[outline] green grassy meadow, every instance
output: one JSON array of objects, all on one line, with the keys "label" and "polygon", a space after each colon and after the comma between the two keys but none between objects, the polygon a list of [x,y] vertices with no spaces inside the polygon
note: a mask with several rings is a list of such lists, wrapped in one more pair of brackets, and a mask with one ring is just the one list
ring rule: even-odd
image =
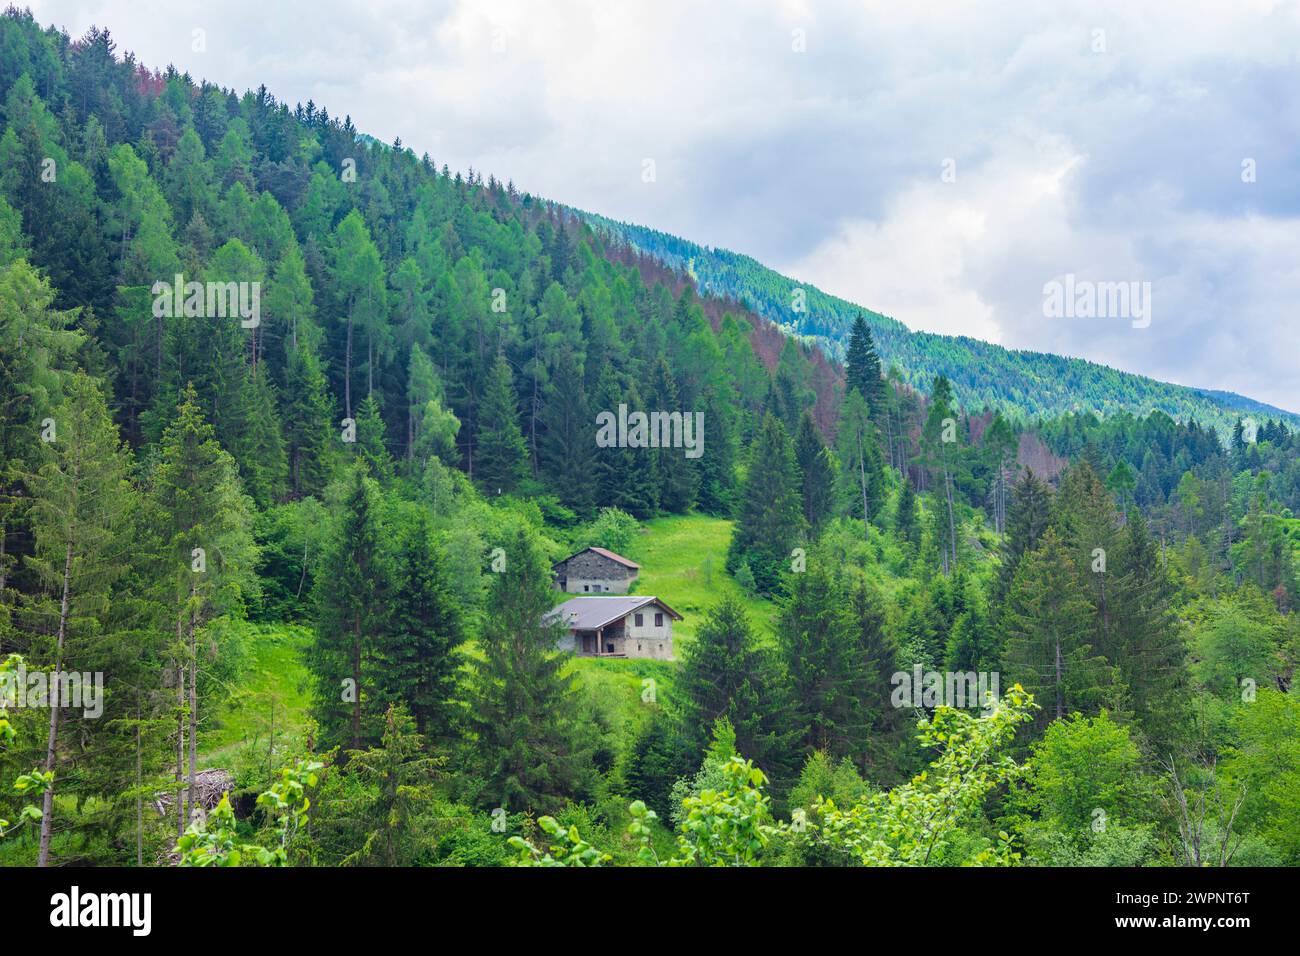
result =
[{"label": "green grassy meadow", "polygon": [[732,532],[732,521],[703,515],[659,517],[646,522],[629,557],[641,564],[641,572],[632,593],[658,596],[684,617],[673,629],[674,644],[679,656],[681,647],[692,640],[707,609],[725,595],[733,595],[740,599],[748,611],[757,633],[766,638],[776,614],[776,607],[772,602],[746,594],[725,571],[725,559]]}]

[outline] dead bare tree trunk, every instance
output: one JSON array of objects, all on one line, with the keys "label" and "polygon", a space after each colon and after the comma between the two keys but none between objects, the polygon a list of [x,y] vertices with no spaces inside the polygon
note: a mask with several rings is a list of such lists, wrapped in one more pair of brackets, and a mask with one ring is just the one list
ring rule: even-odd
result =
[{"label": "dead bare tree trunk", "polygon": [[361,704],[360,700],[361,672],[361,623],[358,614],[354,614],[353,674],[353,686],[352,691],[354,696],[352,722],[352,744],[354,749],[361,749]]},{"label": "dead bare tree trunk", "polygon": [[1165,765],[1173,785],[1174,797],[1179,813],[1179,833],[1185,860],[1189,866],[1201,867],[1209,865],[1227,867],[1245,838],[1239,834],[1234,844],[1233,831],[1238,814],[1246,796],[1245,787],[1239,792],[1225,822],[1223,818],[1224,805],[1213,761],[1208,769],[1214,779],[1215,817],[1220,831],[1215,856],[1210,858],[1206,856],[1205,835],[1207,791],[1201,790],[1194,810],[1189,802],[1186,792],[1178,775],[1173,758],[1169,757]]},{"label": "dead bare tree trunk", "polygon": [[[197,792],[196,784],[197,742],[197,647],[195,622],[192,603],[188,623],[190,665],[189,700],[189,738],[188,797],[191,807],[196,805]],[[191,589],[191,603],[194,596],[194,588],[192,584]]]},{"label": "dead bare tree trunk", "polygon": [[[70,540],[65,547],[65,561],[63,573],[60,613],[57,635],[54,671],[51,681],[55,681],[63,663],[62,658],[65,642],[70,602],[73,546]],[[53,802],[55,785],[52,781],[44,791],[38,858],[38,867],[47,867],[52,831]],[[52,696],[49,701],[50,716],[47,740],[47,754],[44,768],[46,773],[52,773],[55,769],[60,708],[61,701],[55,701]]]},{"label": "dead bare tree trunk", "polygon": [[137,706],[135,743],[136,757],[135,779],[136,787],[136,838],[137,866],[143,866],[143,854],[142,839],[143,817],[142,766],[141,739],[141,713],[139,693],[137,688]]},{"label": "dead bare tree trunk", "polygon": [[176,774],[177,830],[178,841],[184,834],[185,826],[185,802],[186,792],[181,786],[185,773],[185,711],[186,707],[185,688],[185,663],[180,655],[183,644],[183,621],[178,617],[177,622],[177,702],[178,740]]},{"label": "dead bare tree trunk", "polygon": [[1059,632],[1055,638],[1055,662],[1056,706],[1055,715],[1057,719],[1064,719],[1065,711],[1063,693],[1063,663]]}]

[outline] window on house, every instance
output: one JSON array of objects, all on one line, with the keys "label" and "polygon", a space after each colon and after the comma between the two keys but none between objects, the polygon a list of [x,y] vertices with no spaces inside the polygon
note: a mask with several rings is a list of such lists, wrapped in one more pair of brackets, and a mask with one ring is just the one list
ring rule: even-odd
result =
[{"label": "window on house", "polygon": [[588,592],[590,590],[590,586],[584,584],[583,587],[584,592]]},{"label": "window on house", "polygon": [[637,612],[634,616],[634,625],[638,627],[643,626],[643,620],[644,622],[643,614]]},{"label": "window on house", "polygon": [[656,613],[655,616],[655,623],[654,621],[656,627],[662,627],[664,622],[663,615],[662,613]]},{"label": "window on house", "polygon": [[607,653],[614,653],[615,647],[613,643],[607,643],[606,645]]}]

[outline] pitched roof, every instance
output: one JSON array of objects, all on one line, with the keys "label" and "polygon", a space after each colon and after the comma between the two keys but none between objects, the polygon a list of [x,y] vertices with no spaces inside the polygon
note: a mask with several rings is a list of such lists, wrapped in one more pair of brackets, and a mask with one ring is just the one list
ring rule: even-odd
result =
[{"label": "pitched roof", "polygon": [[681,620],[682,616],[657,597],[629,595],[625,596],[581,596],[572,598],[559,605],[548,615],[548,619],[559,619],[569,630],[593,630],[604,626],[650,604],[658,605],[674,619]]},{"label": "pitched roof", "polygon": [[561,561],[552,566],[556,567],[587,551],[592,551],[599,555],[612,560],[630,569],[639,570],[640,566],[636,563],[609,550],[600,547],[592,546],[580,550],[569,556]]}]

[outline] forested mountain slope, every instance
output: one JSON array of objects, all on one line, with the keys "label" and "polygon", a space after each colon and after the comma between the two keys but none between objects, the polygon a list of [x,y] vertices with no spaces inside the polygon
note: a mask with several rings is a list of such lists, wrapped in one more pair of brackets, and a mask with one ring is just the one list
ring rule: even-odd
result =
[{"label": "forested mountain slope", "polygon": [[[372,140],[314,103],[287,105],[263,88],[242,93],[123,57],[99,28],[76,40],[12,7],[0,15],[0,672],[100,674],[102,707],[13,706],[0,695],[0,833],[0,862],[42,865],[692,865],[1199,865],[1209,841],[1191,840],[1171,795],[1244,801],[1221,826],[1247,862],[1300,864],[1300,707],[1292,681],[1300,656],[1300,433],[1272,419],[1223,443],[1213,429],[1162,414],[1066,414],[1022,424],[993,410],[962,409],[947,377],[890,384],[866,322],[854,322],[842,369],[758,315],[509,184]],[[595,545],[642,565],[638,588],[684,613],[674,659],[564,652],[553,563]],[[693,441],[611,440],[600,418],[625,409],[690,416]],[[974,678],[970,691],[936,698],[930,677],[901,697],[904,683],[920,673]]]},{"label": "forested mountain slope", "polygon": [[[1275,418],[1300,425],[1299,415],[1230,392],[1205,390],[1166,383],[1080,359],[1030,351],[1009,349],[965,336],[950,336],[910,330],[902,322],[783,275],[740,253],[711,248],[642,226],[618,222],[597,214],[575,211],[595,228],[678,270],[694,276],[702,291],[739,301],[790,332],[814,340],[832,356],[842,360],[855,315],[865,316],[886,367],[897,365],[903,381],[920,390],[928,389],[937,374],[949,378],[961,403],[966,409],[997,408],[1014,417],[1027,418],[1091,411],[1104,415],[1123,410],[1142,415],[1157,409],[1180,421],[1194,420],[1213,427],[1225,438],[1238,417]],[[791,293],[796,287],[806,291],[806,312],[791,309]]]}]

